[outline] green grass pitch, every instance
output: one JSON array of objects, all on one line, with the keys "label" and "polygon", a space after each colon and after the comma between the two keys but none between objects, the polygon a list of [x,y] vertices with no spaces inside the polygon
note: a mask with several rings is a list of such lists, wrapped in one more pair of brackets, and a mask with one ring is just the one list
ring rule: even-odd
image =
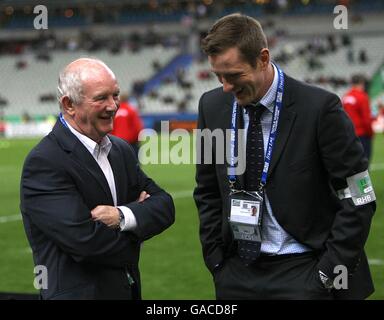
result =
[{"label": "green grass pitch", "polygon": [[[176,208],[176,223],[164,233],[145,242],[142,251],[140,263],[142,278],[143,299],[214,299],[214,291],[212,279],[203,262],[198,235],[198,216],[192,196],[192,191],[194,187],[194,165],[148,165],[143,168],[160,185],[174,196]],[[38,140],[10,140],[0,139],[0,288],[0,292],[36,292],[33,286],[33,271],[32,254],[25,236],[22,222],[19,217],[19,182],[22,165],[26,155]],[[371,175],[377,198],[377,210],[366,247],[372,270],[376,291],[369,299],[384,299],[384,217],[382,212],[384,197],[384,160],[383,135],[377,135],[375,139]]]}]

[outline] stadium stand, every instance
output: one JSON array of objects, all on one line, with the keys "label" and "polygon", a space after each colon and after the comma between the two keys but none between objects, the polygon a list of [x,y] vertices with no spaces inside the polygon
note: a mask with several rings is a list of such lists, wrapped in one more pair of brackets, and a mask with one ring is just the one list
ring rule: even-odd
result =
[{"label": "stadium stand", "polygon": [[[89,18],[82,10],[74,8],[74,23],[69,25],[78,29],[69,28],[63,21],[61,6],[55,8],[49,22],[55,29],[41,34],[26,29],[26,21],[34,16],[23,14],[3,20],[4,31],[0,32],[0,37],[5,43],[0,51],[0,73],[7,76],[0,77],[0,108],[7,121],[24,118],[39,119],[49,115],[56,115],[58,111],[55,95],[56,78],[60,69],[71,60],[81,56],[93,56],[104,60],[115,72],[124,91],[130,91],[139,101],[140,112],[144,115],[174,113],[196,113],[199,98],[203,92],[219,85],[217,79],[210,74],[206,58],[200,56],[197,42],[191,42],[192,35],[201,35],[216,17],[235,11],[260,16],[269,40],[272,57],[283,67],[285,72],[299,79],[324,87],[342,96],[349,84],[350,76],[356,72],[365,74],[370,80],[383,63],[382,16],[378,11],[384,7],[380,1],[369,1],[370,5],[362,1],[355,2],[347,30],[334,30],[333,25],[333,6],[329,3],[311,2],[306,6],[298,5],[293,2],[288,7],[274,6],[267,1],[264,7],[249,3],[243,4],[234,0],[223,6],[216,2],[203,8],[194,1],[180,1],[178,5],[167,7],[167,1],[160,1],[157,7],[147,1],[135,2],[123,1],[119,14],[114,15],[116,0],[109,3],[110,11],[106,13],[107,3],[103,3],[104,12],[91,1],[83,0],[98,17]],[[21,7],[14,6],[17,12],[21,11]],[[149,18],[156,24],[148,25]],[[195,3],[194,8],[187,3]],[[16,23],[17,19],[25,23]],[[84,28],[88,24],[93,28]]]},{"label": "stadium stand", "polygon": [[27,54],[24,58],[27,66],[21,70],[17,70],[16,65],[21,57],[9,56],[2,56],[0,59],[0,73],[8,76],[0,78],[0,86],[4,96],[9,102],[8,106],[5,111],[6,115],[20,116],[27,111],[30,115],[46,115],[58,113],[58,105],[56,99],[50,100],[44,102],[40,101],[40,96],[49,94],[56,96],[57,76],[62,67],[78,57],[85,56],[94,56],[106,62],[114,71],[123,88],[132,88],[134,80],[147,79],[151,77],[153,73],[152,68],[152,61],[156,58],[162,65],[167,63],[173,58],[177,51],[174,49],[164,49],[160,47],[155,48],[146,48],[137,53],[127,52],[116,55],[103,50],[93,54],[85,51],[71,52],[59,51],[51,53],[51,59],[49,62],[37,60],[33,54]]}]

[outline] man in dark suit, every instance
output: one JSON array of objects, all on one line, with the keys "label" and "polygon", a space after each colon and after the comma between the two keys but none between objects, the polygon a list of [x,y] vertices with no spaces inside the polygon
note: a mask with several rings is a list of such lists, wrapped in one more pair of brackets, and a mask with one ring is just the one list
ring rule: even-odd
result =
[{"label": "man in dark suit", "polygon": [[174,206],[172,198],[153,181],[144,174],[131,147],[122,139],[107,135],[113,129],[113,118],[119,106],[119,88],[114,73],[99,59],[77,59],[64,68],[59,77],[58,95],[61,111],[60,117],[53,129],[30,153],[25,161],[21,181],[21,210],[26,233],[32,249],[35,264],[46,268],[48,279],[41,291],[41,299],[140,299],[140,279],[138,265],[141,242],[162,232],[174,222]]},{"label": "man in dark suit", "polygon": [[[370,295],[374,289],[364,248],[375,209],[375,196],[367,170],[368,164],[350,121],[342,109],[339,98],[331,93],[295,80],[284,74],[279,67],[271,62],[266,38],[260,25],[255,19],[239,14],[234,14],[222,18],[215,23],[203,40],[202,46],[222,87],[207,92],[200,98],[198,128],[209,132],[231,130],[231,140],[223,145],[218,144],[220,139],[209,139],[201,133],[198,154],[203,158],[198,160],[194,198],[199,212],[201,240],[205,262],[214,277],[217,299],[363,299]],[[251,220],[249,203],[258,205],[262,210],[260,221]],[[233,171],[236,151],[239,159],[246,156],[245,170]],[[220,164],[223,154],[231,157]],[[212,155],[212,161],[207,160],[208,155]],[[242,139],[245,151],[240,147]]]}]

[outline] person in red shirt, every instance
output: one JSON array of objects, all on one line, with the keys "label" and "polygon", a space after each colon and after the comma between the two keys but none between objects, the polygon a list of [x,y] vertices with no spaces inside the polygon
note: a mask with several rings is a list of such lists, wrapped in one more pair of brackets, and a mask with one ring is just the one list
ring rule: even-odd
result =
[{"label": "person in red shirt", "polygon": [[111,134],[121,138],[127,141],[134,149],[137,156],[139,147],[138,137],[140,132],[143,128],[143,123],[136,108],[129,104],[127,95],[121,95],[121,101],[120,106],[115,116],[114,120],[113,129]]},{"label": "person in red shirt", "polygon": [[352,75],[351,83],[352,81],[352,86],[350,90],[345,94],[342,100],[343,106],[347,114],[348,114],[354,125],[356,134],[359,138],[363,146],[366,157],[370,160],[371,155],[372,145],[373,132],[372,125],[373,119],[371,113],[369,97],[365,90],[365,86],[366,80],[364,76],[360,74]]}]

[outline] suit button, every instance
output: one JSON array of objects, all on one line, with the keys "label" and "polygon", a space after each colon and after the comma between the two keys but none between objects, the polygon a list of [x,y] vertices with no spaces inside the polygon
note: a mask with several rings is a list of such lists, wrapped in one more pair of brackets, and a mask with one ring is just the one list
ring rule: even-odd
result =
[{"label": "suit button", "polygon": [[353,270],[353,272],[354,274],[357,270],[360,264],[361,260],[359,257],[358,261],[355,266]]}]

